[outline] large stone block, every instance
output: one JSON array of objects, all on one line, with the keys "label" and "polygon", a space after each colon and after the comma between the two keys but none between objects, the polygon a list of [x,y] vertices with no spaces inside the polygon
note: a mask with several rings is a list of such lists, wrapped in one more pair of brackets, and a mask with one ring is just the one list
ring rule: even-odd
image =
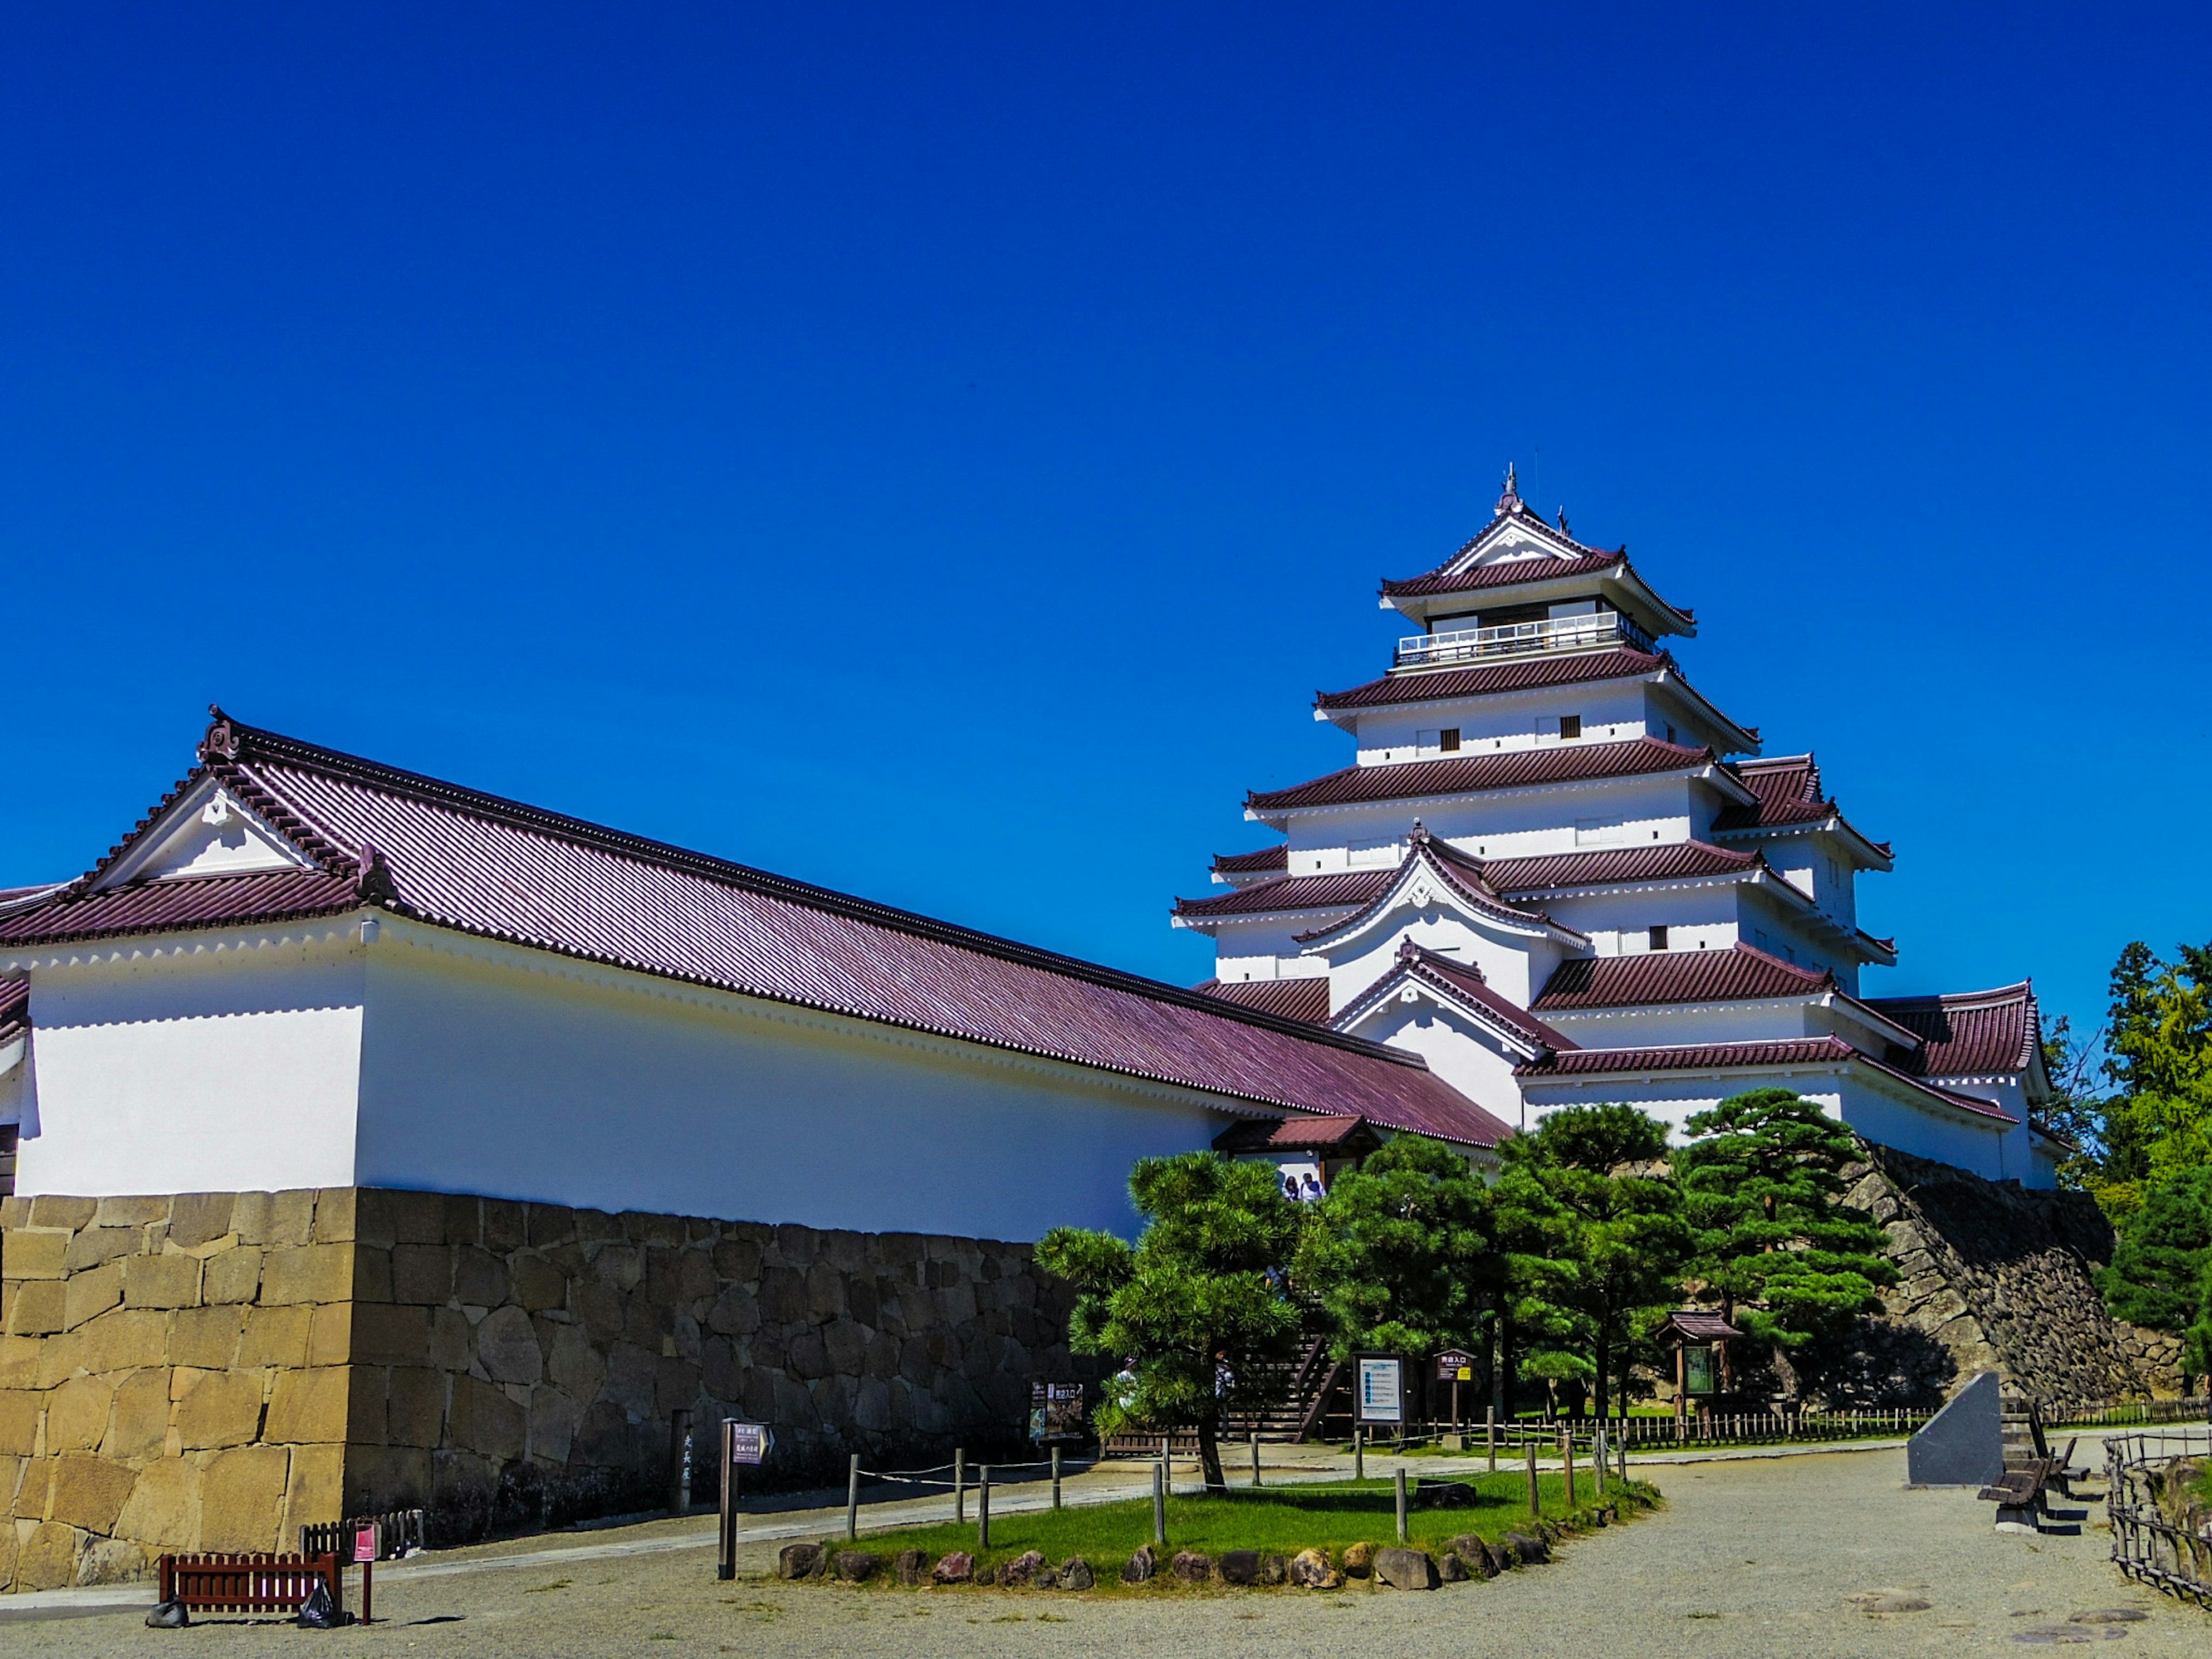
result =
[{"label": "large stone block", "polygon": [[482,1201],[482,1243],[495,1255],[504,1256],[523,1249],[527,1242],[526,1205],[514,1200],[486,1199]]},{"label": "large stone block", "polygon": [[[18,1544],[15,1525],[10,1521],[0,1519],[0,1591],[14,1588],[18,1553]],[[11,1198],[0,1202],[11,1205],[21,1203]]]},{"label": "large stone block", "polygon": [[210,1449],[245,1445],[258,1437],[264,1400],[263,1374],[258,1371],[206,1372],[192,1383],[178,1405],[174,1421],[185,1449]]},{"label": "large stone block", "polygon": [[189,1250],[233,1232],[232,1219],[237,1200],[234,1193],[180,1194],[172,1200],[168,1240],[181,1249]]},{"label": "large stone block", "polygon": [[357,1241],[359,1220],[359,1191],[352,1187],[320,1189],[315,1195],[313,1237],[319,1243],[352,1243]]},{"label": "large stone block", "polygon": [[[391,1445],[434,1448],[441,1443],[450,1377],[447,1372],[422,1367],[394,1367],[381,1388],[381,1407],[384,1415],[384,1441]],[[358,1420],[366,1420],[366,1408],[375,1403],[368,1396],[376,1374],[356,1367],[356,1408]]]},{"label": "large stone block", "polygon": [[182,1310],[176,1315],[170,1329],[168,1358],[177,1365],[208,1370],[226,1370],[236,1363],[246,1310],[234,1304]]},{"label": "large stone block", "polygon": [[95,1318],[76,1333],[76,1361],[80,1369],[93,1372],[114,1372],[161,1365],[167,1363],[170,1314],[159,1310],[126,1308],[112,1310]]},{"label": "large stone block", "polygon": [[125,1255],[140,1253],[144,1243],[144,1230],[137,1228],[110,1228],[88,1227],[73,1233],[67,1249],[66,1264],[69,1272],[76,1273]]},{"label": "large stone block", "polygon": [[257,1305],[247,1310],[236,1363],[241,1366],[263,1366],[296,1369],[306,1365],[313,1310],[308,1304],[276,1306]]},{"label": "large stone block", "polygon": [[349,1300],[354,1288],[353,1245],[329,1243],[270,1249],[263,1262],[261,1300],[264,1304],[326,1304]]},{"label": "large stone block", "polygon": [[403,1304],[426,1306],[444,1306],[453,1298],[453,1248],[440,1243],[399,1243],[391,1249],[392,1300]]},{"label": "large stone block", "polygon": [[187,1255],[135,1255],[124,1259],[124,1300],[126,1306],[136,1309],[177,1309],[194,1306],[199,1302],[202,1261]]},{"label": "large stone block", "polygon": [[173,1374],[167,1368],[149,1368],[127,1374],[116,1390],[110,1425],[99,1449],[102,1457],[133,1462],[159,1455],[164,1446],[171,1417]]},{"label": "large stone block", "polygon": [[29,1456],[38,1450],[37,1439],[40,1416],[46,1396],[40,1392],[21,1389],[0,1390],[0,1455]]},{"label": "large stone block", "polygon": [[48,1395],[46,1450],[49,1456],[64,1452],[88,1451],[97,1448],[106,1433],[115,1390],[113,1382],[106,1376],[86,1376],[70,1379]]},{"label": "large stone block", "polygon": [[448,1416],[448,1441],[455,1447],[501,1462],[520,1457],[526,1446],[526,1413],[499,1388],[465,1374],[454,1376]]},{"label": "large stone block", "polygon": [[357,1302],[388,1303],[393,1301],[391,1251],[380,1247],[352,1244],[354,1267],[351,1300]]},{"label": "large stone block", "polygon": [[142,1227],[169,1220],[173,1200],[168,1195],[105,1196],[97,1200],[94,1219],[99,1225]]},{"label": "large stone block", "polygon": [[574,1439],[582,1415],[582,1407],[575,1400],[556,1388],[542,1387],[532,1390],[529,1414],[529,1452],[534,1460],[562,1465],[569,1460]]},{"label": "large stone block", "polygon": [[478,1246],[463,1245],[455,1251],[454,1298],[463,1304],[489,1309],[500,1306],[509,1300],[509,1281],[504,1262]]},{"label": "large stone block", "polygon": [[431,1346],[429,1315],[422,1307],[409,1305],[368,1304],[355,1308],[352,1321],[352,1358],[360,1364],[421,1365],[428,1357]]},{"label": "large stone block", "polygon": [[129,1468],[88,1455],[63,1455],[57,1463],[50,1508],[50,1519],[105,1535],[114,1531],[118,1517],[132,1489],[135,1475]]},{"label": "large stone block", "polygon": [[60,1279],[69,1273],[68,1255],[74,1234],[65,1230],[29,1228],[9,1231],[4,1241],[4,1261],[0,1263],[8,1279],[18,1280]]},{"label": "large stone block", "polygon": [[495,1382],[534,1385],[544,1377],[543,1357],[527,1315],[519,1307],[508,1305],[491,1313],[476,1329],[477,1358],[489,1376]]},{"label": "large stone block", "polygon": [[208,1259],[203,1270],[202,1295],[204,1302],[210,1304],[249,1304],[258,1297],[264,1253],[259,1246],[235,1245]]},{"label": "large stone block", "polygon": [[270,1551],[283,1547],[284,1504],[289,1474],[289,1453],[283,1447],[242,1446],[219,1453],[203,1470],[201,1482],[201,1547],[211,1550]]},{"label": "large stone block", "polygon": [[258,1241],[271,1247],[307,1245],[313,1238],[314,1210],[317,1194],[313,1190],[295,1189],[271,1194],[265,1237]]},{"label": "large stone block", "polygon": [[356,1304],[341,1303],[315,1306],[310,1322],[307,1363],[310,1367],[346,1364],[352,1356],[351,1326]]},{"label": "large stone block", "polygon": [[566,1306],[568,1287],[568,1276],[550,1262],[537,1256],[520,1256],[511,1261],[510,1269],[514,1299],[526,1310],[535,1311],[562,1309]]},{"label": "large stone block", "polygon": [[49,1522],[39,1525],[20,1546],[15,1569],[15,1588],[23,1590],[54,1589],[71,1586],[75,1582],[78,1534],[65,1523]]},{"label": "large stone block", "polygon": [[556,1328],[546,1352],[546,1376],[565,1392],[582,1401],[596,1397],[606,1364],[583,1328],[571,1323]]},{"label": "large stone block", "polygon": [[430,1364],[449,1370],[465,1370],[473,1364],[473,1331],[465,1313],[455,1307],[429,1310],[428,1360]]},{"label": "large stone block", "polygon": [[343,1503],[347,1448],[342,1444],[307,1444],[293,1447],[284,1510],[286,1528],[295,1534],[297,1527],[340,1521],[345,1516]]},{"label": "large stone block", "polygon": [[12,1228],[29,1226],[78,1229],[92,1224],[96,1217],[98,1200],[63,1195],[41,1195],[30,1200],[28,1220],[15,1219],[7,1224]]},{"label": "large stone block", "polygon": [[349,1371],[343,1366],[331,1366],[277,1374],[270,1398],[262,1438],[279,1443],[344,1442],[347,1436]]}]

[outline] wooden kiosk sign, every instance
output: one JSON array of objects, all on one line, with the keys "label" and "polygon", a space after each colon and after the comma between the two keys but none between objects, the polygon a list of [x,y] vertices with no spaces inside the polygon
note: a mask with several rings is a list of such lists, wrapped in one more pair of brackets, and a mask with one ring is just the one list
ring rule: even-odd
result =
[{"label": "wooden kiosk sign", "polygon": [[1704,1402],[1717,1393],[1724,1392],[1729,1372],[1727,1343],[1745,1334],[1717,1314],[1699,1310],[1685,1310],[1670,1314],[1658,1334],[1673,1344],[1675,1360],[1675,1413],[1679,1425],[1686,1422],[1692,1397],[1699,1399],[1701,1414],[1709,1408]]},{"label": "wooden kiosk sign", "polygon": [[726,1419],[722,1423],[717,1578],[726,1581],[734,1578],[739,1468],[762,1465],[773,1450],[773,1433],[766,1425]]},{"label": "wooden kiosk sign", "polygon": [[1468,1351],[1453,1348],[1445,1350],[1437,1355],[1435,1359],[1437,1381],[1451,1384],[1451,1417],[1454,1431],[1457,1431],[1461,1423],[1460,1384],[1473,1382],[1474,1358]]}]

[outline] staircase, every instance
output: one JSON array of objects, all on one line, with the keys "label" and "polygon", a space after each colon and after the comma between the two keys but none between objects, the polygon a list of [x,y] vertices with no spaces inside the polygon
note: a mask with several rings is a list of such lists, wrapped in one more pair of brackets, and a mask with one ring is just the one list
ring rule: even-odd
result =
[{"label": "staircase", "polygon": [[[1350,1419],[1348,1365],[1329,1358],[1326,1337],[1310,1334],[1302,1355],[1270,1368],[1273,1384],[1266,1393],[1271,1403],[1258,1412],[1235,1413],[1224,1418],[1219,1436],[1224,1445],[1247,1443],[1255,1435],[1261,1443],[1294,1443],[1322,1436],[1330,1419]],[[1156,1433],[1131,1433],[1110,1437],[1101,1448],[1105,1456],[1158,1456],[1165,1438],[1172,1455],[1194,1455],[1197,1446],[1196,1436],[1182,1431],[1168,1437]]]}]

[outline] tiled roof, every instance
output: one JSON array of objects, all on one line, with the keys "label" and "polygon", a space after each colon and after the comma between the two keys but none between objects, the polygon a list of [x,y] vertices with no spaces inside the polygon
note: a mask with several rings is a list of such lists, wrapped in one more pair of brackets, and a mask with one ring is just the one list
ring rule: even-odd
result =
[{"label": "tiled roof", "polygon": [[0,921],[0,945],[76,936],[97,907],[106,931],[155,932],[358,903],[364,885],[388,910],[431,924],[621,968],[1177,1085],[1279,1109],[1360,1115],[1382,1124],[1486,1145],[1506,1129],[1429,1072],[1418,1058],[1212,998],[235,724],[218,715],[190,784],[210,771],[307,851],[347,870],[142,884],[79,898],[84,883]]},{"label": "tiled roof", "polygon": [[1404,975],[1424,980],[1468,1002],[1478,1005],[1530,1043],[1553,1049],[1571,1049],[1577,1046],[1573,1041],[1490,988],[1479,969],[1419,946],[1409,939],[1401,941],[1393,966],[1365,990],[1346,1002],[1346,1010],[1358,1006],[1381,988]]},{"label": "tiled roof", "polygon": [[2031,1067],[2042,1041],[2038,1006],[2028,981],[2019,984],[1982,992],[1921,997],[1868,999],[1869,1006],[1921,1037],[1923,1048],[1906,1065],[1906,1069],[1930,1078],[2023,1073]]},{"label": "tiled roof", "polygon": [[1343,691],[1316,694],[1316,707],[1324,710],[1394,705],[1409,702],[1461,698],[1639,676],[1675,667],[1671,655],[1622,648],[1527,658],[1484,665],[1392,674]]},{"label": "tiled roof", "polygon": [[1394,598],[1477,592],[1601,572],[1627,564],[1624,553],[1595,550],[1569,558],[1552,555],[1513,559],[1477,567],[1455,574],[1448,574],[1451,565],[1474,543],[1469,542],[1437,569],[1416,578],[1382,581],[1382,594]]},{"label": "tiled roof", "polygon": [[1823,796],[1820,771],[1812,754],[1734,763],[1729,767],[1756,798],[1756,805],[1732,805],[1717,816],[1715,830],[1752,828],[1788,823],[1815,821],[1834,815],[1838,809]]},{"label": "tiled roof", "polygon": [[1833,1036],[1637,1048],[1583,1048],[1554,1054],[1516,1066],[1516,1074],[1536,1079],[1676,1070],[1757,1070],[1817,1064],[1858,1064],[1883,1073],[1951,1107],[2005,1123],[2017,1123],[2019,1120],[1989,1101],[1942,1089],[1877,1060]]},{"label": "tiled roof", "polygon": [[1263,881],[1225,894],[1199,899],[1177,899],[1173,914],[1178,916],[1204,918],[1312,909],[1357,908],[1367,904],[1389,888],[1397,872],[1395,866],[1387,869],[1338,872]]},{"label": "tiled roof", "polygon": [[1381,1140],[1365,1120],[1356,1116],[1300,1117],[1278,1121],[1244,1120],[1229,1126],[1212,1143],[1216,1150],[1231,1153],[1299,1152],[1324,1152],[1351,1155],[1378,1147]]},{"label": "tiled roof", "polygon": [[0,979],[0,1045],[9,1043],[30,1028],[28,980],[21,977]]},{"label": "tiled roof", "polygon": [[1248,794],[1247,809],[1261,812],[1308,807],[1450,795],[1490,790],[1686,769],[1714,763],[1711,749],[1692,749],[1645,737],[1619,741],[1562,744],[1541,748],[1466,756],[1448,759],[1352,767],[1289,788]]},{"label": "tiled roof", "polygon": [[1700,1310],[1682,1310],[1670,1313],[1662,1329],[1670,1326],[1692,1340],[1703,1341],[1729,1340],[1741,1337],[1743,1333],[1728,1323],[1725,1318],[1717,1314]]},{"label": "tiled roof", "polygon": [[1613,883],[1674,880],[1746,873],[1759,865],[1758,856],[1691,841],[1578,853],[1492,860],[1483,866],[1485,875],[1503,893],[1526,893]]},{"label": "tiled roof", "polygon": [[1538,927],[1562,934],[1579,944],[1584,936],[1557,923],[1541,912],[1524,909],[1508,902],[1488,884],[1480,862],[1425,830],[1417,820],[1408,837],[1408,855],[1358,912],[1293,936],[1300,943],[1353,931],[1390,908],[1392,890],[1405,881],[1415,865],[1424,866],[1453,890],[1468,908],[1518,927]]},{"label": "tiled roof", "polygon": [[1326,975],[1297,978],[1225,982],[1210,979],[1195,988],[1202,993],[1284,1018],[1325,1026],[1330,1017],[1330,981]]},{"label": "tiled roof", "polygon": [[1724,950],[1653,951],[1638,955],[1569,959],[1555,969],[1531,1006],[1544,1012],[1598,1008],[1812,994],[1833,988],[1832,974],[1812,972],[1740,943]]},{"label": "tiled roof", "polygon": [[1212,867],[1214,871],[1225,874],[1256,873],[1287,871],[1287,846],[1279,844],[1274,846],[1242,854],[1215,856]]}]

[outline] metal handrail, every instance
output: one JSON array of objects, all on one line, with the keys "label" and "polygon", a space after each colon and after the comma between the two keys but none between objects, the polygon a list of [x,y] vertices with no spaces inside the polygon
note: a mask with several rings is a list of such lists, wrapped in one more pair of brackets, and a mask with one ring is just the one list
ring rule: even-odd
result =
[{"label": "metal handrail", "polygon": [[1617,611],[1604,611],[1538,621],[1407,636],[1400,639],[1395,655],[1396,666],[1405,667],[1589,647],[1621,640],[1648,652],[1655,646],[1650,635],[1627,617]]}]

